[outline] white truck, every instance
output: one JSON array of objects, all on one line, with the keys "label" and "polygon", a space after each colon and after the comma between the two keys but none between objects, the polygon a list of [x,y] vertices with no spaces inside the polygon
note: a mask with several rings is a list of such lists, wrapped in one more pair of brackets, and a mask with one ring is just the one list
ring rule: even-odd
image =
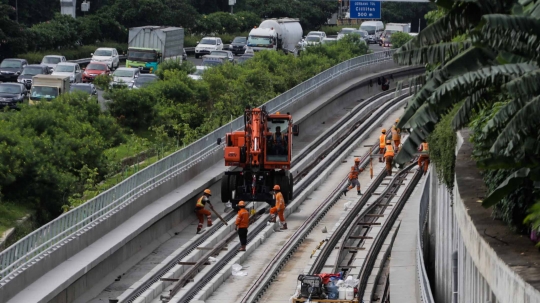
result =
[{"label": "white truck", "polygon": [[390,33],[399,32],[410,33],[411,25],[410,23],[387,23],[384,30]]},{"label": "white truck", "polygon": [[56,98],[61,94],[65,93],[70,92],[70,76],[46,75],[40,74],[33,77],[33,85],[30,92],[29,97],[29,104],[32,105],[39,103],[39,101],[44,100],[49,101]]},{"label": "white truck", "polygon": [[295,48],[298,43],[302,39],[303,31],[298,19],[286,18],[281,18],[279,19],[269,19],[265,20],[257,27],[251,30],[248,36],[248,39],[246,47],[256,52],[263,50],[282,50],[286,52],[295,52]]}]

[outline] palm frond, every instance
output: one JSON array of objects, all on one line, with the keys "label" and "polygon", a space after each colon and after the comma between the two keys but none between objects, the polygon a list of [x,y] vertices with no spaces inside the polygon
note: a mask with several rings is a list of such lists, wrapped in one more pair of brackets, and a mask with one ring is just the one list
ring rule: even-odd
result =
[{"label": "palm frond", "polygon": [[[497,155],[509,156],[514,151],[518,149],[523,149],[527,139],[531,139],[531,134],[536,134],[540,125],[540,95],[531,100],[517,112],[507,124],[491,148],[490,152]],[[537,138],[532,138],[534,142],[529,142],[527,149],[532,150],[533,153],[538,149]]]},{"label": "palm frond", "polygon": [[512,32],[533,35],[540,35],[540,20],[532,17],[526,16],[520,16],[500,14],[488,14],[490,15],[485,15],[481,18],[486,22],[481,30],[486,30],[494,29],[504,31],[508,33]]},{"label": "palm frond", "polygon": [[473,110],[478,110],[481,106],[480,102],[482,98],[482,96],[486,91],[486,89],[480,89],[469,96],[465,98],[463,105],[461,106],[456,114],[453,119],[452,124],[453,129],[456,131],[466,126],[470,121],[471,115],[472,117]]},{"label": "palm frond", "polygon": [[394,60],[397,64],[402,65],[434,64],[448,59],[447,57],[453,58],[458,54],[473,46],[471,41],[465,41],[463,42],[449,42],[426,46],[427,47],[416,48],[405,51],[399,51],[394,54]]},{"label": "palm frond", "polygon": [[[540,56],[538,53],[539,47],[538,49],[539,36],[521,32],[508,31],[497,28],[495,29],[486,29],[479,33],[474,34],[471,39],[476,43],[484,44],[500,51],[508,53],[518,57],[517,59],[523,61],[523,58],[518,58],[521,57],[528,58],[528,60],[537,60]],[[509,58],[515,62],[514,58]]]},{"label": "palm frond", "polygon": [[523,180],[530,179],[534,181],[540,181],[540,173],[539,169],[522,168],[512,174],[503,181],[487,198],[482,201],[482,206],[487,208],[492,206],[508,195],[510,193],[521,187]]},{"label": "palm frond", "polygon": [[427,81],[413,98],[409,102],[405,112],[398,123],[398,127],[402,128],[415,113],[434,92],[437,89],[451,77],[477,70],[483,67],[493,65],[496,54],[487,49],[474,47],[468,49],[450,61],[444,66],[429,74]]},{"label": "palm frond", "polygon": [[394,161],[400,166],[409,161],[413,158],[415,153],[417,153],[417,149],[423,141],[433,130],[433,126],[431,125],[429,126],[424,126],[414,129],[405,141],[402,146]]},{"label": "palm frond", "polygon": [[498,111],[486,124],[482,130],[482,133],[487,134],[491,134],[494,130],[503,126],[520,110],[526,105],[527,101],[521,98],[517,98],[509,102]]},{"label": "palm frond", "polygon": [[524,74],[520,77],[513,80],[507,83],[504,88],[506,89],[511,96],[529,98],[538,95],[540,92],[540,68],[535,70],[531,71]]}]

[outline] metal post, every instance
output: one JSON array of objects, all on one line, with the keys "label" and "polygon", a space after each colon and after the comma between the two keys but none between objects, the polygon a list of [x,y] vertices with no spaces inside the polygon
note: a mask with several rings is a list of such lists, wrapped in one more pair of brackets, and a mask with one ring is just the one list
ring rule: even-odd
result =
[{"label": "metal post", "polygon": [[16,21],[18,24],[18,0],[16,0]]},{"label": "metal post", "polygon": [[233,5],[231,5],[231,14],[233,14]]},{"label": "metal post", "polygon": [[421,18],[419,18],[419,22],[418,33],[420,33],[421,25]]}]

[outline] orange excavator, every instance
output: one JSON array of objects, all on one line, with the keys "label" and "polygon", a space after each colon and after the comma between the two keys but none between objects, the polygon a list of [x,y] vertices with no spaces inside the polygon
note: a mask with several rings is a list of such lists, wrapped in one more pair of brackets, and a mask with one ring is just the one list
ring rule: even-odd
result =
[{"label": "orange excavator", "polygon": [[[238,168],[226,172],[221,181],[221,196],[222,202],[231,202],[234,209],[240,200],[266,202],[273,206],[274,200],[271,192],[276,184],[280,185],[281,191],[287,203],[293,197],[293,181],[290,171],[292,152],[292,135],[298,135],[299,127],[293,124],[292,117],[289,113],[285,114],[278,113],[268,114],[264,106],[260,108],[254,108],[246,107],[244,115],[245,131],[236,131],[226,134],[225,141],[224,157],[226,166],[234,166]],[[217,144],[222,144],[219,138]]]}]

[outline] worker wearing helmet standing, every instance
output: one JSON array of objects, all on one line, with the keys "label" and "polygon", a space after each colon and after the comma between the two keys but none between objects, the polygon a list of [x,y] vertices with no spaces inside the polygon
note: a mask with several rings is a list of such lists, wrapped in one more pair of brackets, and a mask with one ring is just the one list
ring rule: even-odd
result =
[{"label": "worker wearing helmet standing", "polygon": [[399,150],[399,146],[401,143],[401,133],[399,128],[397,128],[397,124],[399,121],[399,119],[397,119],[396,122],[396,124],[392,126],[391,133],[392,131],[392,139],[394,142],[394,148],[396,152],[396,154]]},{"label": "worker wearing helmet standing", "polygon": [[[382,133],[379,138],[380,143],[379,150],[379,154],[383,155],[386,145],[386,129],[383,128],[381,132],[383,132]],[[383,162],[383,157],[380,157],[379,160],[379,162]]]},{"label": "worker wearing helmet standing", "polygon": [[273,189],[275,193],[275,206],[271,208],[270,213],[270,218],[269,222],[276,222],[276,211],[280,219],[281,229],[287,230],[287,224],[284,217],[285,203],[284,197],[280,191],[280,186],[276,184],[273,188]]},{"label": "worker wearing helmet standing", "polygon": [[[430,160],[429,159],[429,155],[425,154],[427,155],[420,155],[418,159],[419,170],[422,171],[423,168],[424,175],[426,174],[429,164]],[[427,152],[429,151],[429,147],[428,144],[425,139],[424,139],[418,150],[421,152]]]},{"label": "worker wearing helmet standing", "polygon": [[346,190],[343,191],[344,195],[346,195],[346,192],[350,190],[356,186],[358,195],[361,195],[361,189],[360,184],[358,180],[358,176],[360,172],[364,171],[364,169],[359,167],[360,163],[360,159],[359,158],[355,158],[355,165],[351,167],[351,170],[348,177],[349,177],[349,185]]},{"label": "worker wearing helmet standing", "polygon": [[394,150],[390,140],[387,140],[385,150],[384,156],[386,164],[387,175],[390,176],[392,175],[392,163],[394,155]]},{"label": "worker wearing helmet standing", "polygon": [[197,200],[195,212],[199,221],[197,228],[197,234],[201,233],[204,221],[204,216],[208,217],[207,218],[207,227],[208,227],[212,226],[212,222],[211,215],[210,211],[209,211],[205,209],[206,203],[210,204],[211,205],[209,198],[211,196],[211,192],[210,189],[205,189],[202,196]]},{"label": "worker wearing helmet standing", "polygon": [[238,251],[244,251],[246,250],[249,221],[249,212],[245,209],[245,205],[246,206],[244,201],[240,201],[238,204],[239,209],[236,220],[236,228],[235,228],[238,234],[241,245],[241,247]]}]

